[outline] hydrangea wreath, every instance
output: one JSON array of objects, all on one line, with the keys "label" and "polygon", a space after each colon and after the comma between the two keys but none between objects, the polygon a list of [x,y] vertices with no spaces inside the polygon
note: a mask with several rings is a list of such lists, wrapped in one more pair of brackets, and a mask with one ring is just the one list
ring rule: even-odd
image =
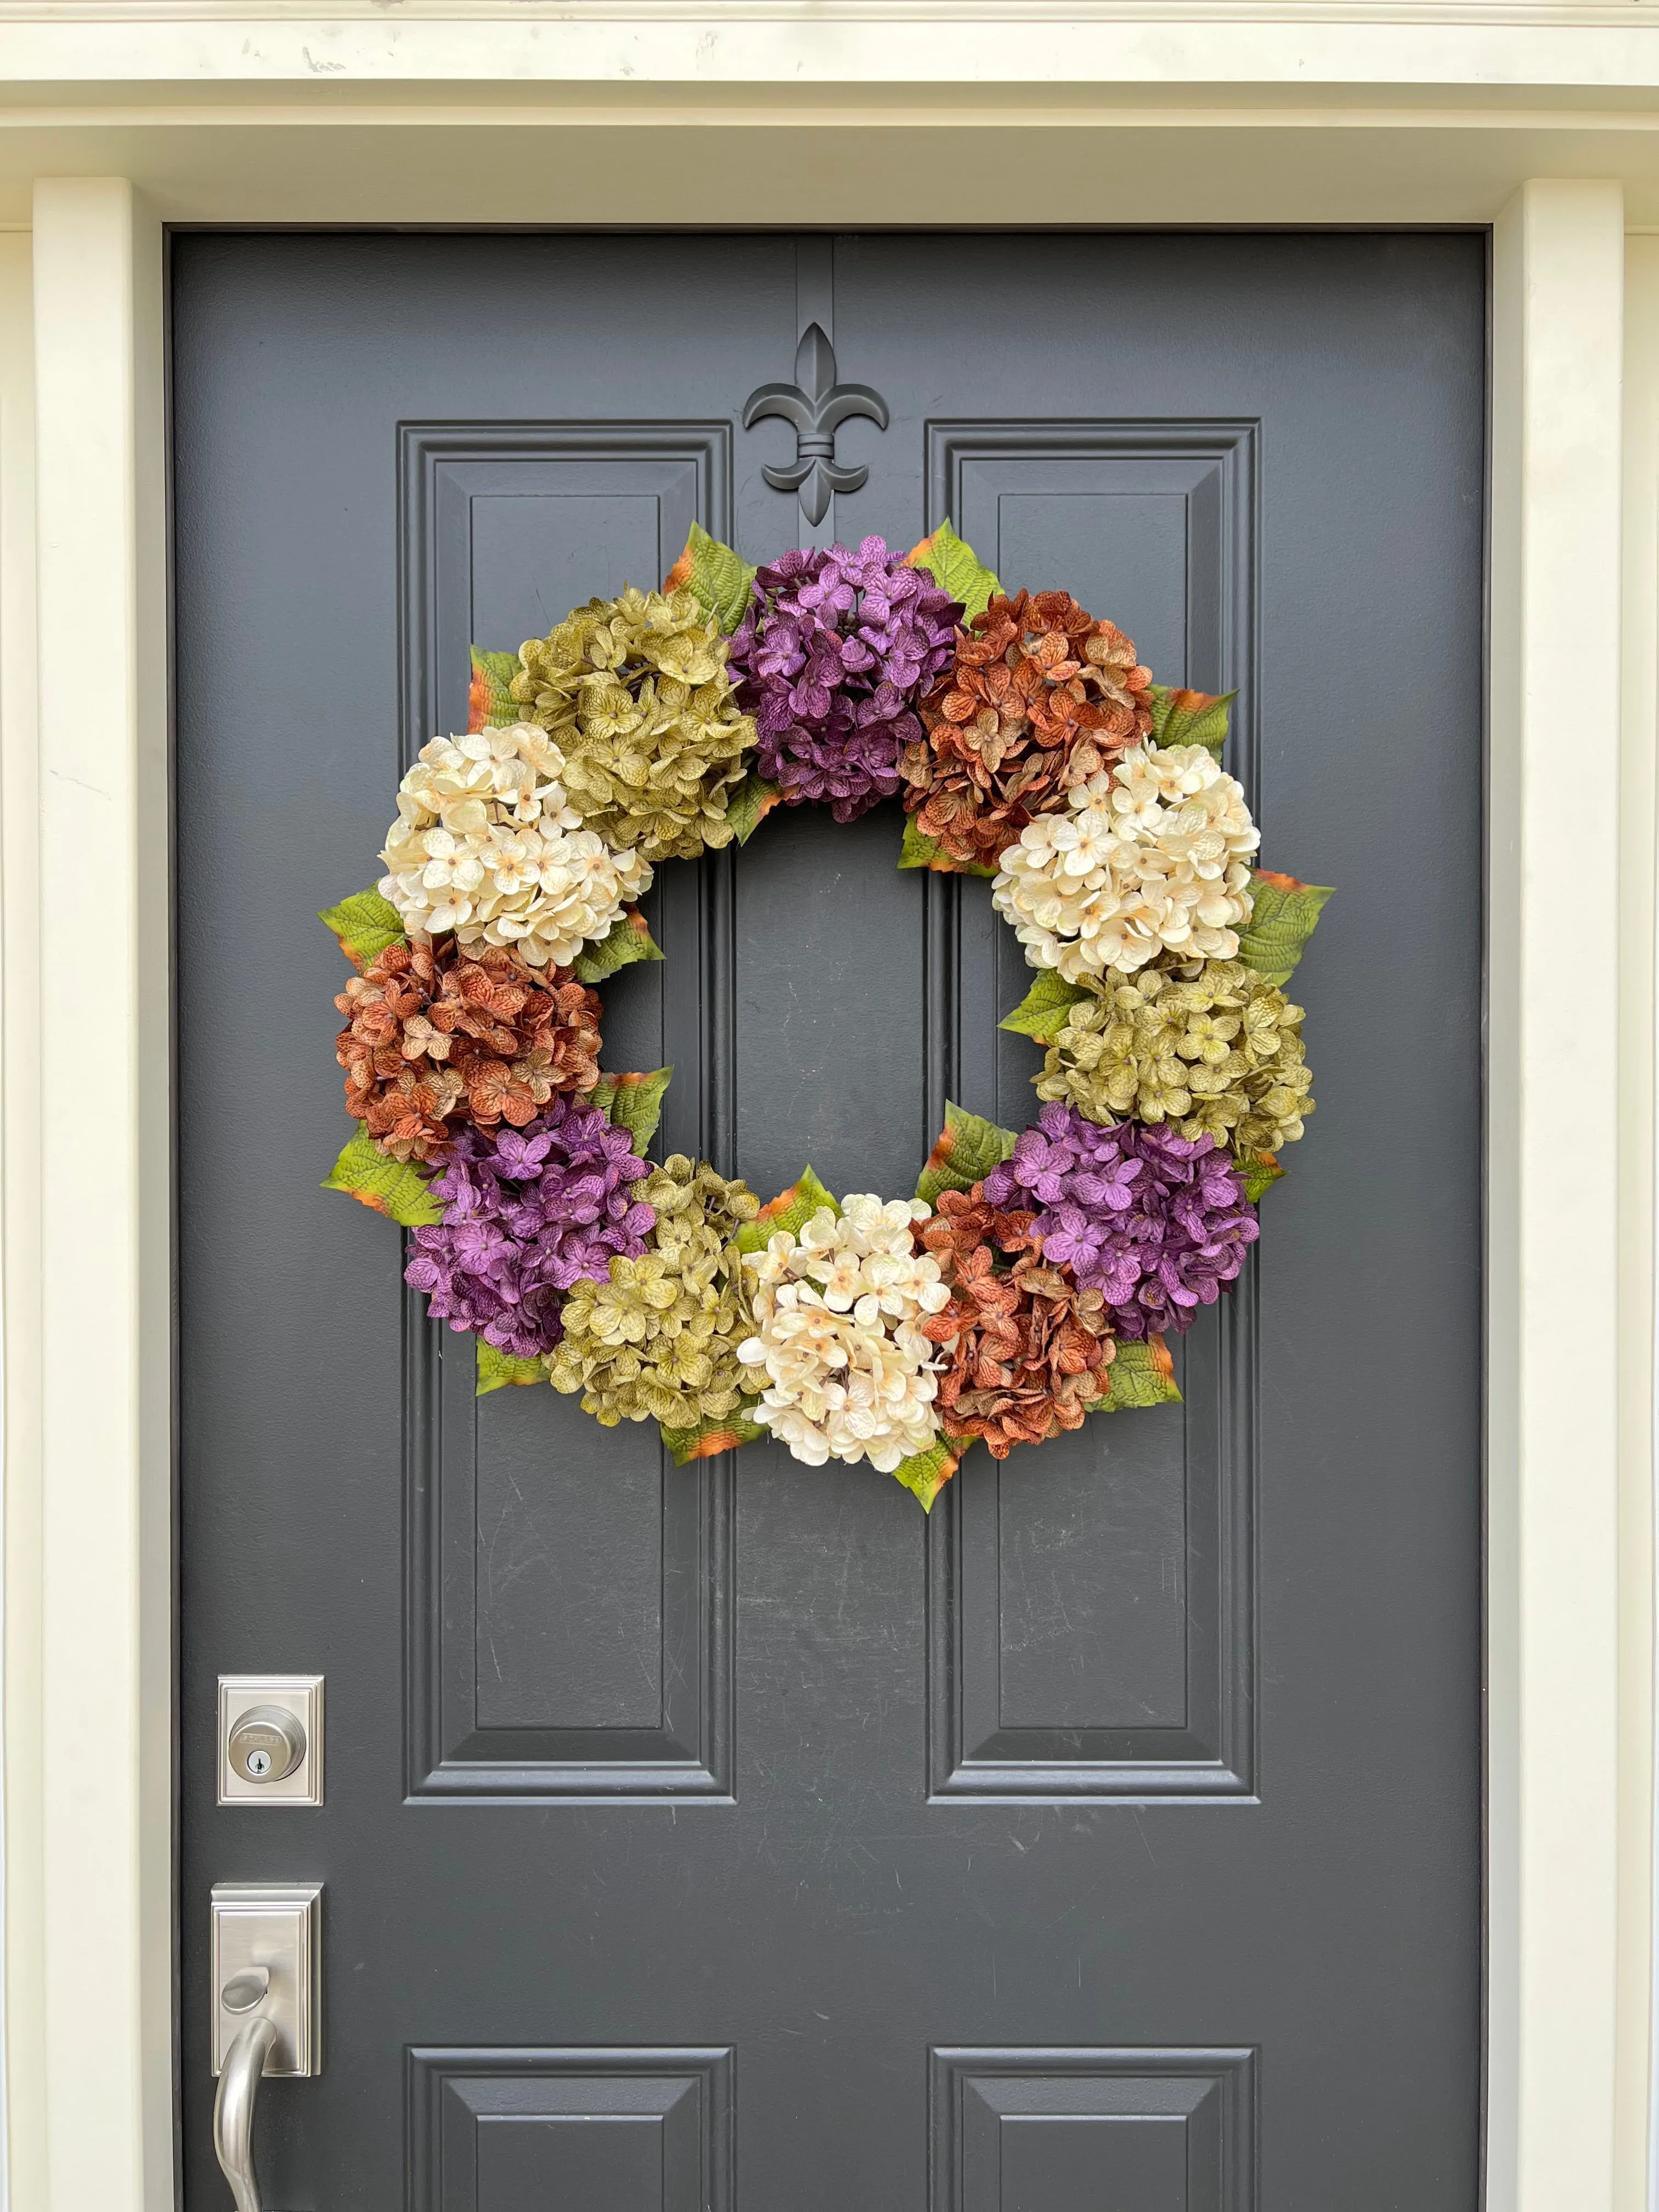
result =
[{"label": "hydrangea wreath", "polygon": [[[930,1505],[975,1437],[998,1456],[1078,1427],[1086,1416],[1177,1398],[1166,1340],[1235,1284],[1258,1230],[1257,1203],[1313,1107],[1297,1007],[1284,992],[1329,891],[1255,866],[1258,837],[1238,782],[1220,765],[1231,698],[1156,685],[1125,634],[1059,590],[1010,596],[947,524],[902,558],[875,537],[754,567],[698,529],[661,590],[592,600],[514,654],[474,649],[468,732],[432,739],[401,783],[378,885],[323,915],[356,970],[337,1000],[348,1107],[359,1123],[327,1181],[410,1231],[404,1276],[451,1328],[477,1335],[479,1392],[546,1379],[604,1423],[653,1419],[680,1464],[771,1434],[805,1464],[869,1462]],[[636,906],[659,862],[745,842],[774,806],[823,804],[842,823],[900,793],[908,815],[898,866],[986,876],[1037,975],[1003,1025],[1046,1047],[1033,1126],[1011,1132],[953,1106],[911,1199],[832,1195],[811,1171],[769,1204],[702,1161],[647,1158],[670,1073],[602,1073],[600,983],[629,963],[661,958]]]}]

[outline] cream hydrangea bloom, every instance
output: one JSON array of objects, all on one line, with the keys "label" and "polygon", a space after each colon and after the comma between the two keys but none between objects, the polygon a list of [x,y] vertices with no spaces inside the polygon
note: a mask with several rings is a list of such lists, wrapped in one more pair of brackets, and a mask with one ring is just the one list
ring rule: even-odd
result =
[{"label": "cream hydrangea bloom", "polygon": [[1013,925],[1032,964],[1055,969],[1070,981],[1083,982],[1110,970],[1134,971],[1166,949],[1188,958],[1231,959],[1237,953],[1237,927],[1251,913],[1248,857],[1260,843],[1239,784],[1200,745],[1160,748],[1150,744],[1133,749],[1070,792],[1070,811],[1039,817],[1003,853],[993,893],[994,905]]},{"label": "cream hydrangea bloom", "polygon": [[585,944],[602,939],[629,904],[641,896],[652,880],[652,869],[637,854],[616,854],[595,832],[585,829],[562,783],[564,757],[540,727],[520,724],[431,740],[398,787],[398,813],[381,857],[390,872],[378,886],[413,934],[436,935],[453,931],[460,943],[515,946],[532,966],[568,965]]},{"label": "cream hydrangea bloom", "polygon": [[755,1334],[738,1348],[747,1389],[762,1393],[751,1415],[807,1465],[866,1461],[885,1474],[932,1445],[939,1427],[935,1408],[937,1347],[921,1333],[923,1317],[940,1311],[950,1298],[936,1259],[915,1249],[910,1227],[932,1213],[921,1201],[890,1201],[866,1194],[848,1196],[839,1218],[826,1206],[794,1234],[781,1231],[744,1263],[754,1278]]}]

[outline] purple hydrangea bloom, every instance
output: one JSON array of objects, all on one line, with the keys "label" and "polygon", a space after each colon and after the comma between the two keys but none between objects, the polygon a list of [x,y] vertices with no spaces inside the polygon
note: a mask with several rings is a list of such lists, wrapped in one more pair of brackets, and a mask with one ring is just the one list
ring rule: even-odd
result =
[{"label": "purple hydrangea bloom", "polygon": [[563,1296],[579,1278],[605,1279],[611,1256],[638,1257],[655,1222],[654,1209],[632,1195],[647,1169],[626,1130],[611,1126],[599,1107],[566,1094],[522,1128],[487,1131],[468,1124],[459,1127],[430,1189],[445,1205],[441,1224],[416,1228],[404,1279],[429,1296],[429,1311],[459,1331],[473,1330],[501,1349],[526,1358],[550,1351],[561,1340]]},{"label": "purple hydrangea bloom", "polygon": [[743,708],[756,717],[758,773],[780,787],[786,802],[829,801],[836,821],[848,822],[899,789],[898,760],[905,745],[924,736],[916,704],[953,660],[955,625],[963,611],[924,570],[906,567],[880,537],[872,535],[856,549],[794,550],[757,572],[745,620],[731,641],[728,664]]},{"label": "purple hydrangea bloom", "polygon": [[1000,1208],[1034,1212],[1045,1258],[1070,1269],[1081,1286],[1103,1291],[1121,1337],[1139,1340],[1152,1333],[1189,1329],[1200,1305],[1212,1304],[1240,1272],[1246,1247],[1259,1236],[1259,1224],[1233,1160],[1208,1135],[1186,1139],[1162,1127],[1131,1123],[1101,1127],[1061,1102],[1043,1106],[1036,1125],[1022,1133],[1012,1158],[985,1177],[986,1199]]}]

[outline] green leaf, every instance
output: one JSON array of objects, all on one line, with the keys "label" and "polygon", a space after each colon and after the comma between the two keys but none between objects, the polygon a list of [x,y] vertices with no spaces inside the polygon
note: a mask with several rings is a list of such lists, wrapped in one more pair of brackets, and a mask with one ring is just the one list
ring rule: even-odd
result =
[{"label": "green leaf", "polygon": [[1238,959],[1275,985],[1284,985],[1294,971],[1316,927],[1325,902],[1333,895],[1333,888],[1304,884],[1291,876],[1268,871],[1255,871],[1251,880],[1253,910],[1249,921],[1239,933]]},{"label": "green leaf", "polygon": [[809,1165],[797,1182],[763,1206],[757,1219],[741,1225],[736,1241],[740,1251],[749,1253],[763,1250],[772,1235],[782,1230],[796,1236],[820,1209],[826,1206],[838,1218],[841,1210],[836,1199],[823,1185]]},{"label": "green leaf", "polygon": [[714,616],[721,631],[729,636],[741,624],[757,571],[754,566],[743,562],[732,548],[712,538],[699,524],[693,522],[685,550],[665,581],[665,592],[688,588],[708,612]]},{"label": "green leaf", "polygon": [[1083,986],[1069,982],[1053,969],[1040,970],[1022,1004],[998,1024],[1000,1030],[1029,1036],[1044,1043],[1050,1043],[1066,1024],[1072,1006],[1095,994]]},{"label": "green leaf", "polygon": [[428,1190],[425,1180],[413,1166],[391,1159],[381,1152],[361,1122],[320,1188],[343,1192],[405,1227],[434,1224],[442,1218],[442,1208]]},{"label": "green leaf", "polygon": [[547,1370],[540,1359],[511,1355],[480,1337],[476,1340],[477,1350],[476,1395],[481,1397],[505,1386],[544,1383],[548,1381]]},{"label": "green leaf", "polygon": [[574,973],[579,981],[590,986],[602,981],[625,966],[643,961],[661,961],[665,957],[652,938],[644,918],[637,908],[629,908],[611,924],[605,938],[584,946],[574,963]]},{"label": "green leaf", "polygon": [[928,570],[942,589],[964,606],[964,622],[969,623],[986,608],[991,598],[1003,591],[996,574],[983,565],[970,546],[956,535],[948,518],[929,537],[923,539],[907,556],[908,564]]},{"label": "green leaf", "polygon": [[709,1417],[693,1428],[673,1429],[659,1425],[662,1438],[678,1467],[739,1449],[744,1444],[764,1438],[769,1431],[749,1417],[747,1409],[758,1401],[744,1398],[735,1413],[718,1419]]},{"label": "green leaf", "polygon": [[932,1205],[945,1189],[968,1190],[994,1167],[1012,1157],[1019,1134],[946,1102],[946,1123],[919,1176],[915,1196]]},{"label": "green leaf", "polygon": [[762,819],[781,800],[781,787],[766,781],[751,770],[732,795],[725,817],[733,829],[738,846],[745,844]]},{"label": "green leaf", "polygon": [[927,1451],[908,1457],[893,1472],[894,1479],[913,1492],[927,1512],[930,1512],[939,1493],[957,1470],[965,1443],[940,1437]]},{"label": "green leaf", "polygon": [[1243,1179],[1245,1196],[1251,1203],[1255,1203],[1273,1183],[1285,1176],[1285,1171],[1272,1153],[1258,1152],[1252,1159],[1238,1161],[1237,1164]]},{"label": "green leaf", "polygon": [[1228,732],[1230,706],[1237,695],[1236,690],[1222,695],[1209,695],[1200,691],[1153,684],[1148,688],[1152,703],[1153,741],[1164,747],[1195,744],[1206,747],[1219,760]]},{"label": "green leaf", "polygon": [[907,814],[901,856],[896,865],[901,869],[927,867],[937,872],[952,872],[987,878],[994,877],[999,871],[993,866],[957,861],[939,842],[921,832],[915,817]]},{"label": "green leaf", "polygon": [[388,945],[404,939],[405,933],[398,910],[374,889],[351,896],[332,908],[320,911],[319,918],[331,932],[348,958],[361,970]]},{"label": "green leaf", "polygon": [[1173,1364],[1162,1337],[1155,1335],[1145,1342],[1118,1340],[1113,1360],[1107,1370],[1108,1393],[1090,1410],[1102,1412],[1141,1408],[1181,1401],[1182,1395],[1174,1380]]},{"label": "green leaf", "polygon": [[643,1158],[658,1129],[663,1098],[673,1072],[672,1065],[647,1073],[601,1074],[591,1101],[601,1108],[612,1125],[626,1129],[633,1139],[635,1151]]},{"label": "green leaf", "polygon": [[523,719],[523,709],[511,697],[510,685],[520,671],[520,657],[516,653],[488,651],[475,645],[471,647],[471,675],[469,690],[469,732],[476,732],[490,727],[510,726]]}]

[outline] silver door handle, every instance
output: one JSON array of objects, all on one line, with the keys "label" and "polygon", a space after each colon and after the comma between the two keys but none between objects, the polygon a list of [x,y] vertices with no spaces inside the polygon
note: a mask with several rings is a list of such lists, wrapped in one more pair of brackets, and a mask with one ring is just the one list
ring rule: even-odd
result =
[{"label": "silver door handle", "polygon": [[254,2162],[253,2133],[258,2086],[263,2076],[313,2077],[321,2069],[319,1966],[319,1885],[216,1885],[212,1893],[213,2060],[219,2079],[214,2112],[214,2142],[218,2161],[229,2184],[237,2212],[264,2212]]},{"label": "silver door handle", "polygon": [[[215,2104],[214,2134],[216,2153],[231,2188],[237,2212],[263,2212],[253,2160],[253,2125],[258,2089],[269,2053],[276,2040],[276,2027],[268,2017],[255,2018],[236,2033],[221,2073]],[[229,2002],[234,1982],[223,1992],[223,2001]]]}]

